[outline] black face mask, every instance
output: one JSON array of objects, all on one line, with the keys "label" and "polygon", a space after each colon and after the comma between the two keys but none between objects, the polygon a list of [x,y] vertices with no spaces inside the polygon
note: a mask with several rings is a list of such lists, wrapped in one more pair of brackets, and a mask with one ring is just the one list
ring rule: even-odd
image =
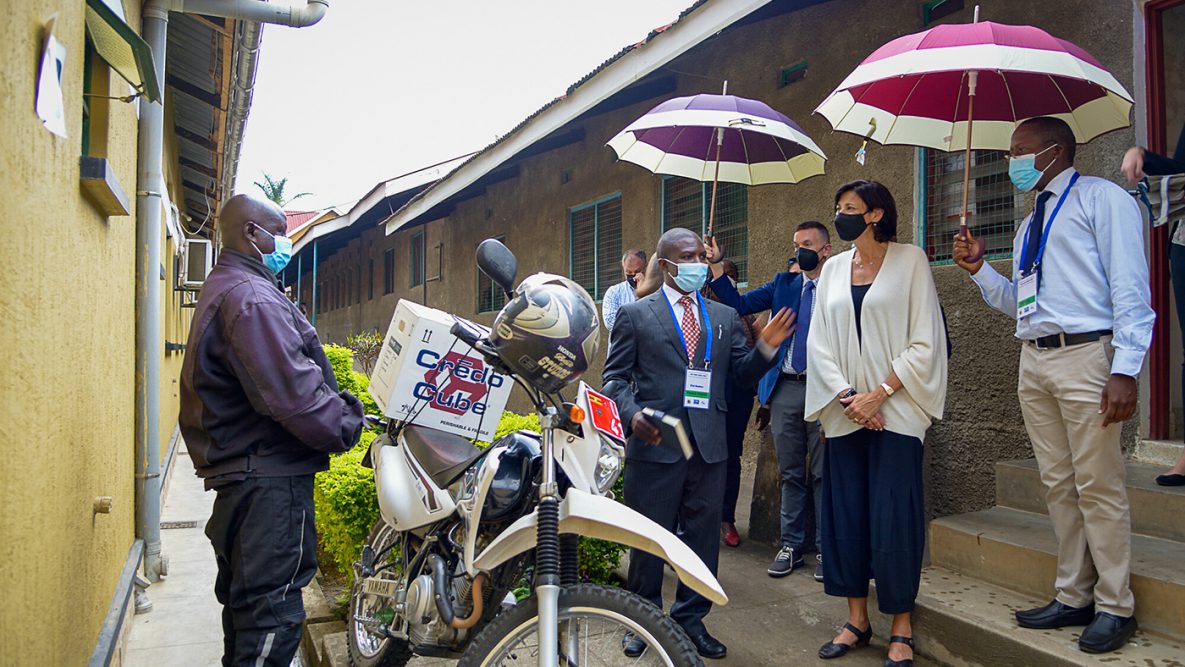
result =
[{"label": "black face mask", "polygon": [[853,241],[859,237],[867,228],[867,224],[864,217],[865,214],[853,214],[837,212],[834,223],[838,234],[842,240],[849,242]]},{"label": "black face mask", "polygon": [[804,271],[812,271],[816,269],[820,261],[820,257],[816,251],[806,248],[798,248],[796,255],[796,260],[799,267]]},{"label": "black face mask", "polygon": [[637,275],[627,277],[627,281],[631,287],[636,289],[637,285]]}]

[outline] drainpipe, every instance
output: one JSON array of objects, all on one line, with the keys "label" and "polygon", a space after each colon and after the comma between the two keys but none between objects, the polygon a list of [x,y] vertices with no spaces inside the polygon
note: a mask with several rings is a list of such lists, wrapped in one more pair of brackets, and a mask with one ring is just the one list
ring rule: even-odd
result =
[{"label": "drainpipe", "polygon": [[[161,555],[160,530],[160,494],[161,486],[159,420],[160,360],[162,350],[159,266],[162,198],[165,186],[163,175],[164,124],[163,103],[140,99],[136,221],[136,448],[136,535],[145,540],[144,573],[150,583],[167,574],[167,562]],[[237,163],[238,149],[254,83],[261,23],[271,23],[296,27],[313,25],[322,19],[328,8],[328,0],[309,0],[304,7],[288,7],[255,0],[147,0],[142,9],[142,36],[151,48],[158,81],[164,83],[169,11],[195,13],[250,22],[240,34],[240,57],[237,69],[238,80],[234,94],[228,146],[233,146],[236,160],[225,175],[222,192],[230,192]]]}]

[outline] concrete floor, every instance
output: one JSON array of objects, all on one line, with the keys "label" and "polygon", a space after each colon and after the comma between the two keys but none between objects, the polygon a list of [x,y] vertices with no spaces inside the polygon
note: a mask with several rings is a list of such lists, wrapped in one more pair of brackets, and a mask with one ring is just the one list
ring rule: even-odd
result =
[{"label": "concrete floor", "polygon": [[[202,531],[212,508],[214,493],[205,493],[182,444],[178,447],[161,522],[192,522],[194,526],[162,529],[163,552],[170,558],[170,576],[148,589],[154,608],[150,613],[136,616],[130,631],[126,665],[133,667],[188,666],[213,667],[220,664],[222,648],[220,618],[221,608],[212,594],[216,568],[210,544]],[[716,608],[705,620],[710,632],[729,647],[729,657],[712,665],[747,667],[823,664],[816,656],[819,646],[832,638],[847,616],[845,601],[823,595],[822,585],[813,580],[813,555],[807,558],[809,566],[779,580],[768,577],[765,571],[776,550],[747,540],[737,549],[722,547],[719,579],[732,600],[727,606]],[[855,650],[842,660],[846,667],[882,665],[886,649],[885,638],[877,637],[871,648]],[[738,522],[744,536],[751,495],[751,475],[746,474],[738,507]],[[414,659],[410,667],[449,664],[442,660]],[[673,600],[674,578],[668,571],[667,600]],[[878,628],[885,628],[887,619],[873,617]],[[918,658],[918,667],[935,664]]]}]

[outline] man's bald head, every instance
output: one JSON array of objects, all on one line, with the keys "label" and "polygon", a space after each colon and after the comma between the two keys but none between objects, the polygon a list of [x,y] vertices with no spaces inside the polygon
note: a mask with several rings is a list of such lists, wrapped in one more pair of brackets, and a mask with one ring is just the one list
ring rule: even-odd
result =
[{"label": "man's bald head", "polygon": [[1023,129],[1031,133],[1040,141],[1048,145],[1053,144],[1060,145],[1067,161],[1072,165],[1076,152],[1076,139],[1072,129],[1065,121],[1054,117],[1037,117],[1025,121],[1018,126],[1018,130]]},{"label": "man's bald head", "polygon": [[250,255],[266,253],[274,250],[273,235],[285,235],[287,220],[283,210],[273,202],[244,194],[232,196],[224,205],[219,214],[219,222],[225,247]]},{"label": "man's bald head", "polygon": [[660,258],[678,262],[680,257],[690,247],[699,244],[702,250],[702,242],[696,234],[685,228],[677,227],[669,230],[663,234],[658,243],[656,253]]}]

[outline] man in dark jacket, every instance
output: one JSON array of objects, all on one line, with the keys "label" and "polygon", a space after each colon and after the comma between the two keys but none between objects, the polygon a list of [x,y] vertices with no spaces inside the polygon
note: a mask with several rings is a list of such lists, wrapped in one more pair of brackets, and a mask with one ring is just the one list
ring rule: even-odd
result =
[{"label": "man in dark jacket", "polygon": [[347,451],[359,441],[364,413],[358,398],[338,390],[333,371],[313,327],[279,288],[275,274],[283,269],[291,253],[284,214],[276,205],[240,194],[227,201],[218,218],[224,247],[202,290],[194,312],[181,379],[179,426],[199,477],[218,494],[205,531],[214,548],[218,566],[215,594],[223,606],[224,666],[255,665],[288,666],[298,646],[304,614],[301,591],[316,572],[313,484],[314,473],[328,468],[328,453]]}]

